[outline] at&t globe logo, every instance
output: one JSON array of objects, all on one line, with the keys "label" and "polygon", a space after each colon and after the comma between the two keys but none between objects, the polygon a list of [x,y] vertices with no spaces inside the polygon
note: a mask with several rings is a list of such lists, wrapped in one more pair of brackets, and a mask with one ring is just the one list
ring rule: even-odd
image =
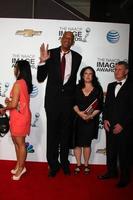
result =
[{"label": "at&t globe logo", "polygon": [[118,32],[119,31],[114,30],[110,30],[107,34],[106,39],[107,37],[107,40],[111,43],[117,43],[119,40],[120,36]]}]

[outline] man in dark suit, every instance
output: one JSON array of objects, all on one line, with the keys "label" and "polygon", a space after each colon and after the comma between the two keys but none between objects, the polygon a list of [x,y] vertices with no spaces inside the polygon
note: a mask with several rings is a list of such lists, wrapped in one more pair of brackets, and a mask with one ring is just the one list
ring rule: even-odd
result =
[{"label": "man in dark suit", "polygon": [[[40,63],[38,67],[37,74],[37,78],[38,82],[43,82],[47,76],[47,81],[45,99],[45,107],[47,119],[47,159],[49,167],[49,172],[48,176],[54,177],[62,166],[65,175],[69,175],[70,171],[68,158],[69,150],[69,142],[70,136],[72,132],[71,130],[72,116],[72,110],[74,103],[74,96],[76,84],[77,71],[78,71],[82,58],[80,54],[70,49],[74,42],[74,36],[72,32],[69,31],[64,33],[61,39],[61,46],[57,48],[48,51],[48,44],[46,47],[42,43],[40,50]],[[65,68],[62,72],[61,65],[61,59],[62,61],[65,55],[65,61],[63,61]],[[60,148],[60,164],[58,159],[59,153]]]},{"label": "man in dark suit", "polygon": [[[124,187],[128,185],[129,181],[129,145],[131,133],[130,134],[130,129],[133,122],[133,103],[132,86],[128,80],[128,64],[123,61],[119,61],[115,66],[114,73],[116,81],[109,84],[107,90],[103,115],[104,121],[104,127],[106,131],[106,138],[107,168],[107,172],[103,175],[99,176],[99,179],[105,179],[114,178],[118,176],[118,171],[120,174],[120,179],[117,185],[117,187]],[[119,163],[117,162],[119,157]],[[119,172],[118,169],[118,165],[119,167]]]}]

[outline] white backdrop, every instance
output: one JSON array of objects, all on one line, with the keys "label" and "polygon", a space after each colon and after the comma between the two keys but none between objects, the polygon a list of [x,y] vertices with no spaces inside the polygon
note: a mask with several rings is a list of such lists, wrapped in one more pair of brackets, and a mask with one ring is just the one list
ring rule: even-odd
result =
[{"label": "white backdrop", "polygon": [[[85,21],[76,21],[54,20],[26,19],[8,19],[0,18],[0,28],[1,26],[0,37],[1,42],[0,49],[0,103],[4,103],[5,96],[9,96],[10,90],[15,80],[14,78],[12,65],[16,62],[17,59],[26,59],[31,63],[32,70],[34,89],[31,95],[31,105],[32,115],[31,134],[26,138],[28,155],[27,161],[39,161],[41,162],[46,161],[46,119],[44,107],[44,103],[45,87],[46,81],[39,85],[36,79],[37,67],[39,59],[39,47],[43,42],[49,44],[49,48],[54,48],[60,45],[60,38],[64,32],[69,30],[74,32],[76,40],[73,49],[81,54],[83,57],[80,69],[78,73],[78,78],[81,68],[88,65],[94,68],[104,90],[106,93],[107,84],[114,80],[113,72],[114,68],[114,64],[120,60],[128,60],[129,36],[129,24],[104,23]],[[105,133],[100,121],[99,128],[99,135],[98,139],[93,141],[92,147],[91,164],[104,164],[106,159],[105,152]],[[16,159],[14,149],[9,132],[7,134],[0,138],[0,159],[8,160],[12,160]],[[76,162],[71,149],[69,158],[71,162]]]}]

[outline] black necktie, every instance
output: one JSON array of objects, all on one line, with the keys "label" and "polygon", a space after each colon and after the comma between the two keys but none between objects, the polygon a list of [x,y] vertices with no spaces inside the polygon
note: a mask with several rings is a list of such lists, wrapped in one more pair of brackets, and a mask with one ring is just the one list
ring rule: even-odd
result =
[{"label": "black necktie", "polygon": [[64,79],[65,67],[66,61],[65,57],[66,53],[64,53],[61,60],[61,77],[63,81]]}]

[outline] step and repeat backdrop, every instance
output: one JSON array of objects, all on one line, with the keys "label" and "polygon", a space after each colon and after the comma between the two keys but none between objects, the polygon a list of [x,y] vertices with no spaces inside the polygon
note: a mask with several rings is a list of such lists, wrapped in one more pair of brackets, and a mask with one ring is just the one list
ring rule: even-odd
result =
[{"label": "step and repeat backdrop", "polygon": [[[27,160],[31,161],[46,162],[46,133],[47,129],[46,124],[46,117],[44,107],[45,86],[46,82],[39,84],[36,79],[37,67],[39,60],[39,48],[42,43],[49,44],[49,48],[54,48],[60,45],[60,39],[64,31],[72,31],[75,36],[75,43],[72,49],[80,53],[83,57],[82,62],[77,77],[77,83],[79,78],[79,74],[82,68],[89,65],[94,68],[105,93],[107,88],[108,83],[114,80],[113,72],[115,63],[121,60],[128,61],[129,35],[129,24],[107,23],[84,21],[76,21],[29,19],[16,19],[0,18],[0,28],[1,26],[0,36],[0,103],[4,104],[5,97],[9,97],[11,88],[15,80],[13,70],[13,66],[18,59],[25,59],[29,61],[31,65],[34,86],[31,96],[31,102],[30,102],[32,114],[31,131],[30,135],[26,139],[26,146],[28,154]],[[105,132],[103,128],[102,117],[99,122],[99,135],[97,140],[93,140],[92,146],[91,163],[94,164],[105,164],[106,160],[106,155]],[[6,134],[0,134],[0,159],[7,160],[12,160],[16,159],[15,156],[14,146],[11,139],[10,132]],[[76,162],[73,154],[73,150],[70,150],[69,158],[71,163]]]}]

